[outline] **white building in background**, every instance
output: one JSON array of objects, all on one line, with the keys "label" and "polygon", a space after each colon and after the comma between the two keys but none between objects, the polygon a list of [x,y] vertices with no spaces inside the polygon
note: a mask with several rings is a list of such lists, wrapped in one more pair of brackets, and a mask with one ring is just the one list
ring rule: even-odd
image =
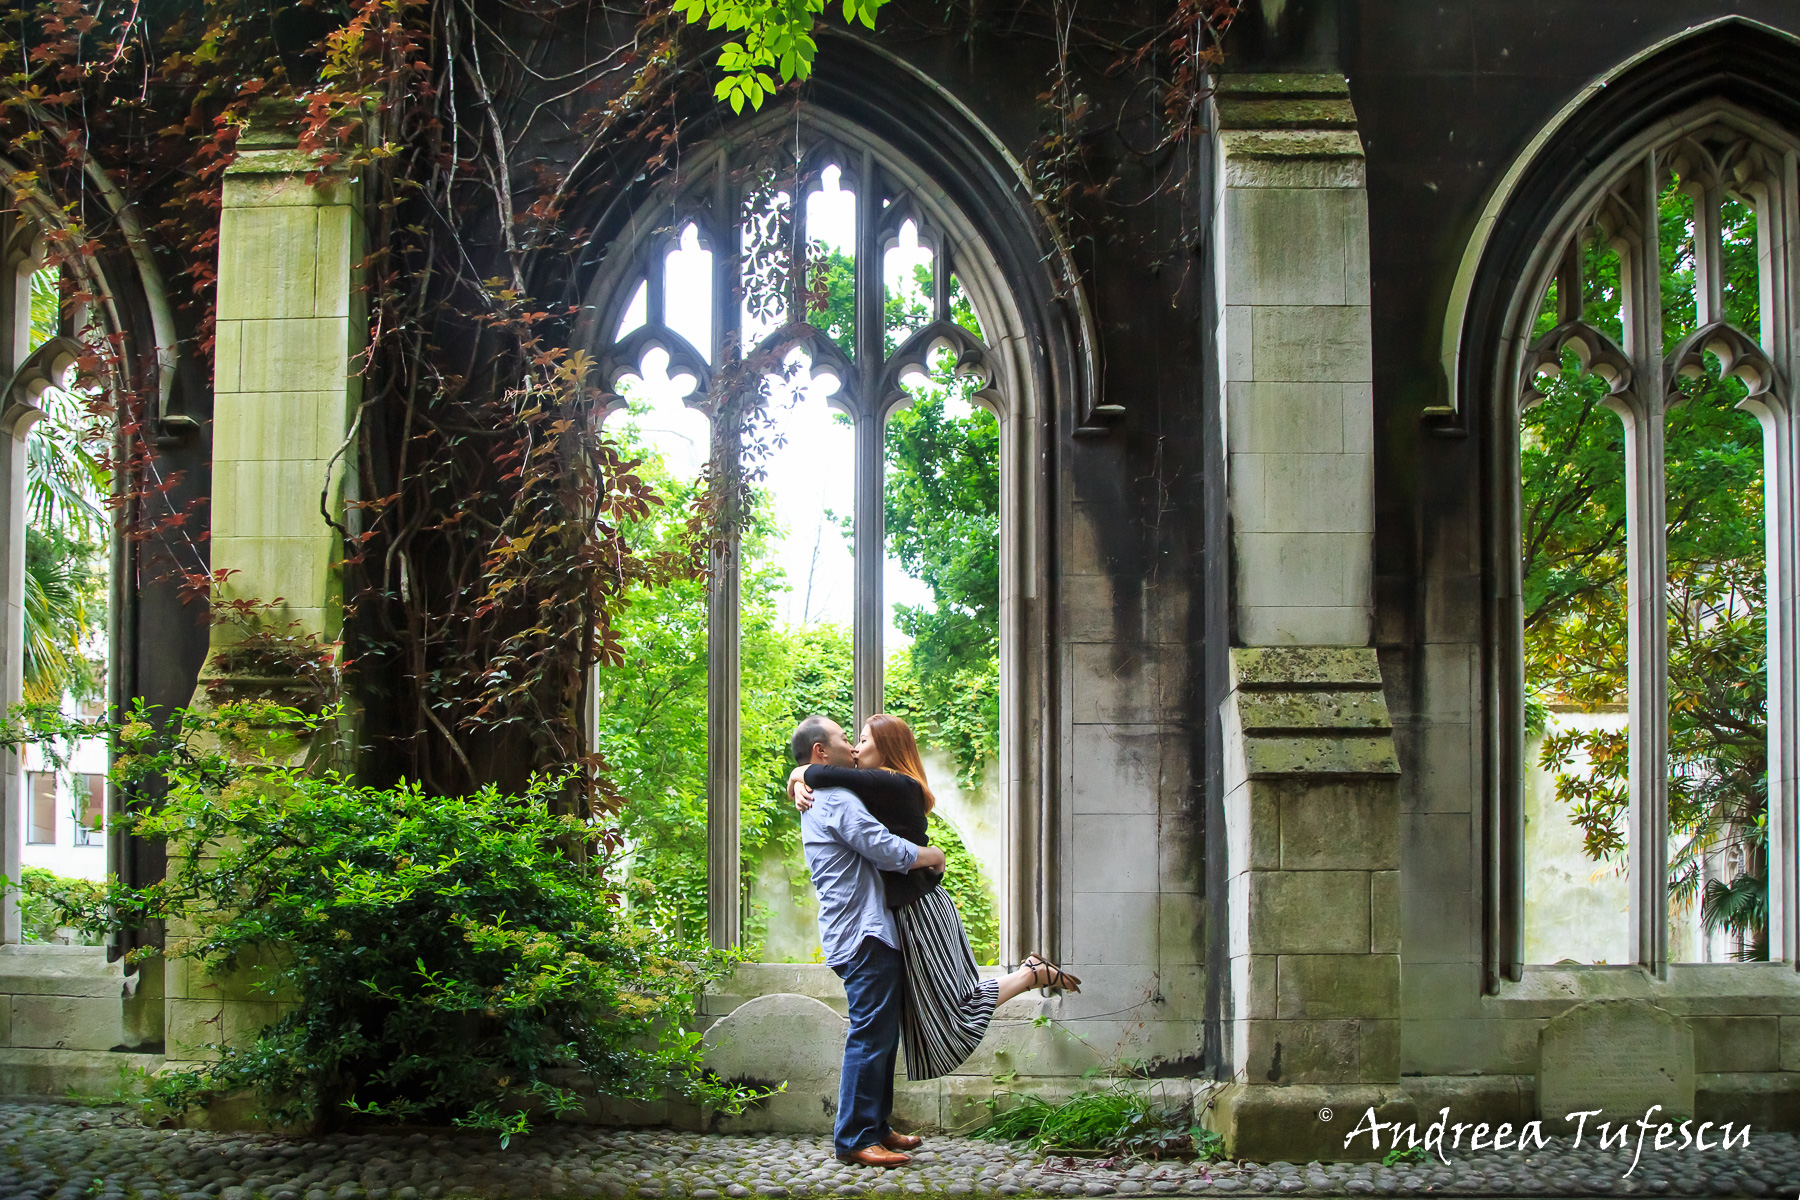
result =
[{"label": "white building in background", "polygon": [[[1623,731],[1629,722],[1623,704],[1592,712],[1554,704],[1549,710],[1544,733],[1527,741],[1523,815],[1525,872],[1523,937],[1525,961],[1537,964],[1618,965],[1632,962],[1629,937],[1631,885],[1623,855],[1597,862],[1584,854],[1582,829],[1571,820],[1569,803],[1556,796],[1556,773],[1545,768],[1539,759],[1544,737],[1569,731]],[[1690,903],[1671,902],[1667,918],[1671,961],[1686,963],[1731,962],[1732,940],[1724,930],[1706,931],[1697,900]],[[1705,864],[1703,877],[1725,879],[1723,852],[1713,852]],[[1569,766],[1572,774],[1586,774],[1588,757],[1578,750]],[[1670,854],[1678,853],[1686,838],[1672,833]]]},{"label": "white building in background", "polygon": [[[58,771],[38,746],[24,746],[20,755],[23,778],[22,797],[21,865],[49,870],[60,876],[103,880],[108,872],[105,821],[108,760],[105,739],[92,739],[78,744],[65,769]],[[82,706],[81,715],[93,715]],[[75,705],[68,705],[73,716]]]}]

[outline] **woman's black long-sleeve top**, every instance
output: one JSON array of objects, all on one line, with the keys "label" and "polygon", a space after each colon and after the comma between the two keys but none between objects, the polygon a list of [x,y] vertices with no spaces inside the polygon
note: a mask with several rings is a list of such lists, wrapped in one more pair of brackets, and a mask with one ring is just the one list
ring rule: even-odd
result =
[{"label": "woman's black long-sleeve top", "polygon": [[[813,765],[807,767],[803,777],[807,787],[814,789],[837,787],[852,791],[872,816],[895,835],[920,846],[929,845],[927,818],[923,788],[916,780],[894,771]],[[940,885],[944,873],[934,870],[923,869],[907,872],[882,871],[887,906],[891,908],[903,907]]]}]

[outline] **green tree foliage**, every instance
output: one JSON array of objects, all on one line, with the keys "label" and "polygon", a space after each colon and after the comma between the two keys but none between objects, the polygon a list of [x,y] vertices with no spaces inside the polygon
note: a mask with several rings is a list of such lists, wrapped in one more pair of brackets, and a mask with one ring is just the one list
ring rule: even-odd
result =
[{"label": "green tree foliage", "polygon": [[[66,936],[69,927],[64,924],[64,913],[91,911],[104,901],[106,884],[83,878],[64,877],[42,868],[22,866],[17,896],[24,944],[53,944],[59,941],[59,934]],[[76,930],[76,944],[99,945],[104,941],[95,933]]]},{"label": "green tree foliage", "polygon": [[[1679,381],[1684,399],[1668,411],[1665,428],[1670,676],[1670,827],[1677,850],[1670,864],[1672,903],[1700,903],[1708,928],[1726,927],[1741,940],[1747,957],[1766,957],[1767,732],[1763,462],[1762,432],[1756,417],[1735,407],[1745,394],[1739,381],[1720,378],[1716,359],[1706,374]],[[1623,427],[1603,405],[1605,382],[1582,373],[1572,354],[1521,423],[1526,677],[1537,700],[1593,709],[1627,700],[1626,501]],[[1624,849],[1629,757],[1626,729],[1558,731],[1545,738],[1540,755],[1595,861],[1615,857]],[[1694,328],[1692,201],[1671,186],[1660,205],[1665,351]],[[1759,323],[1754,215],[1747,205],[1727,204],[1723,229],[1728,318],[1754,335]],[[1621,335],[1618,255],[1593,243],[1585,252],[1585,320],[1616,338]],[[1723,849],[1735,875],[1702,885],[1702,858]],[[1555,325],[1554,289],[1539,318],[1540,335]]]},{"label": "green tree foliage", "polygon": [[[912,405],[889,418],[886,510],[891,554],[933,589],[933,605],[900,606],[896,622],[914,641],[889,656],[886,707],[912,722],[923,744],[951,754],[965,786],[978,786],[998,747],[998,426],[992,415],[967,403],[973,382],[954,376],[951,356],[939,354],[926,381],[914,381]],[[703,934],[706,908],[707,619],[705,582],[693,579],[639,591],[617,621],[621,662],[598,670],[599,747],[621,798],[630,902],[651,911],[658,926],[685,938]],[[775,897],[758,897],[752,885],[755,872],[770,851],[798,862],[798,821],[785,793],[789,733],[800,717],[818,711],[847,719],[854,707],[852,631],[827,621],[791,626],[779,621],[777,597],[792,584],[768,559],[767,548],[779,535],[765,494],[754,493],[743,544],[740,590],[741,852],[744,873],[746,949],[756,951]],[[635,470],[670,502],[633,524],[627,536],[639,553],[674,548],[686,533],[682,516],[694,501],[694,486],[673,477],[654,451],[627,429],[618,436],[641,464]],[[957,862],[949,884],[982,962],[997,955],[997,911],[992,884],[946,822],[936,821],[933,836]],[[814,322],[848,353],[853,349],[854,262],[815,245],[811,270]],[[889,349],[926,319],[917,295],[930,293],[929,271],[921,267],[914,292],[891,291],[885,308]],[[959,287],[953,291],[953,316],[979,335],[972,309]]]},{"label": "green tree foliage", "polygon": [[[106,627],[106,522],[98,503],[108,484],[107,473],[84,444],[86,411],[78,396],[50,388],[38,400],[46,415],[32,427],[27,440],[27,511],[30,523],[26,539],[24,605],[24,691],[30,701],[54,701],[68,695],[79,701],[98,698],[103,688],[104,649],[98,643]],[[59,300],[55,271],[46,269],[31,276],[28,346],[35,349],[57,333]]]},{"label": "green tree foliage", "polygon": [[[999,429],[994,415],[972,403],[977,380],[954,373],[954,355],[942,348],[931,356],[928,377],[909,381],[910,403],[889,416],[885,442],[884,520],[889,554],[933,591],[932,605],[895,605],[895,625],[912,643],[889,657],[886,704],[913,724],[924,742],[952,754],[964,786],[977,786],[999,747]],[[884,311],[885,350],[892,354],[908,334],[930,323],[924,299],[932,294],[931,268],[917,264],[910,289],[889,288]],[[834,281],[849,265],[834,255],[829,264],[825,329],[847,326],[848,299]],[[966,292],[952,279],[951,319],[979,338],[982,332]]]},{"label": "green tree foliage", "polygon": [[[622,801],[621,826],[629,845],[625,863],[631,903],[653,914],[653,922],[678,938],[703,938],[706,929],[707,600],[705,580],[682,580],[636,593],[616,624],[622,661],[597,672],[600,749]],[[768,564],[762,549],[777,535],[765,498],[754,506],[743,536],[744,575],[740,582],[740,845],[746,890],[765,851],[773,847],[791,856],[798,851],[798,820],[785,795],[789,735],[800,718],[812,712],[845,713],[851,711],[853,666],[850,630],[827,622],[790,628],[779,621],[776,597],[788,584],[779,569]],[[628,536],[645,551],[676,545],[685,534],[681,515],[693,502],[696,485],[673,477],[658,457],[627,430],[619,436],[643,460],[637,470],[671,503],[632,525]],[[746,916],[746,947],[754,951],[768,915],[760,900]]]},{"label": "green tree foliage", "polygon": [[998,682],[999,530],[998,425],[992,414],[976,407],[963,417],[946,411],[954,389],[965,384],[934,379],[907,409],[893,415],[888,426],[885,507],[890,551],[908,572],[933,589],[932,605],[895,605],[895,624],[913,640],[904,660],[916,682],[915,715],[935,744],[953,753],[964,781],[973,784],[997,752],[999,723]]},{"label": "green tree foliage", "polygon": [[413,782],[379,789],[297,763],[324,744],[340,715],[332,710],[315,717],[265,703],[231,703],[206,713],[185,712],[159,732],[140,706],[124,724],[72,722],[46,704],[6,730],[8,744],[36,741],[55,759],[76,742],[102,735],[117,738],[116,784],[166,780],[166,801],[155,813],[117,818],[139,836],[163,841],[171,858],[167,878],[140,890],[112,883],[103,894],[58,893],[59,916],[90,931],[157,920],[184,922],[191,934],[171,954],[287,1008],[248,1042],[220,1047],[217,1061],[159,1078],[152,1094],[176,1110],[249,1088],[277,1121],[339,1122],[353,1116],[492,1129],[504,1138],[526,1129],[532,1111],[560,1113],[583,1103],[555,1074],[575,1067],[605,1096],[651,1099],[673,1091],[730,1108],[748,1096],[701,1073],[697,1035],[682,1029],[701,991],[731,960],[692,943],[673,942],[634,914],[608,885],[622,841],[616,826],[551,813],[568,780],[539,778],[517,796],[489,788],[461,797],[431,796]]},{"label": "green tree foliage", "polygon": [[[708,28],[741,35],[740,39],[726,42],[719,51],[718,64],[725,77],[715,86],[715,97],[728,101],[737,113],[748,103],[757,110],[777,86],[770,73],[778,74],[782,83],[809,78],[817,50],[813,30],[817,16],[831,6],[830,0],[676,0],[676,9],[692,24],[705,20]],[[867,29],[874,29],[876,15],[886,0],[842,0],[843,18],[847,23],[860,21]]]}]

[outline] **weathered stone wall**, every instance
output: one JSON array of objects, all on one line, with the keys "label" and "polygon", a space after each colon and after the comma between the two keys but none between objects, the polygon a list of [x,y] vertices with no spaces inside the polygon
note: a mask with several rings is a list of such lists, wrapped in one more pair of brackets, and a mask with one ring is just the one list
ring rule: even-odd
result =
[{"label": "weathered stone wall", "polygon": [[[1800,32],[1785,0],[1639,0],[1630,20],[1584,22],[1573,38],[1565,10],[1394,0],[1379,5],[1249,4],[1231,43],[1214,144],[1186,197],[1164,194],[1104,227],[1071,225],[1094,313],[1108,426],[1088,426],[1063,395],[1045,397],[1040,590],[1020,597],[1046,630],[1026,713],[1038,835],[1002,884],[1044,945],[1087,980],[1082,996],[1015,1000],[964,1073],[902,1093],[905,1120],[956,1127],[978,1115],[998,1073],[1050,1095],[1092,1070],[1141,1059],[1193,1086],[1238,1085],[1220,1117],[1241,1153],[1319,1153],[1318,1104],[1355,1095],[1394,1113],[1451,1104],[1475,1117],[1534,1114],[1543,1024],[1589,998],[1649,1000],[1692,1031],[1699,1113],[1793,1125],[1800,1077],[1800,988],[1790,964],[1676,966],[1665,981],[1622,967],[1535,967],[1516,981],[1490,977],[1493,741],[1483,597],[1507,551],[1484,542],[1482,429],[1430,419],[1443,397],[1440,355],[1446,298],[1485,197],[1546,120],[1600,74],[1663,38],[1729,9]],[[228,180],[221,271],[214,565],[237,567],[245,594],[284,595],[310,628],[332,631],[331,541],[313,510],[353,400],[355,198],[310,189],[275,147],[254,149]],[[955,100],[912,123],[981,141],[986,163],[1019,163],[1036,139],[1049,47],[981,27],[968,35],[882,43]],[[828,1054],[803,1059],[767,1032],[781,1013],[828,1051],[842,989],[823,967],[748,967],[707,1006],[720,1064],[742,1075],[803,1080],[811,1099],[758,1120],[827,1124]],[[272,1012],[272,998],[225,997],[178,973],[169,979],[170,1056],[180,1059]],[[1334,673],[1229,671],[1232,642],[1244,647],[1328,646],[1343,654]],[[846,43],[827,45],[817,92],[860,119],[891,99],[859,95]],[[1145,195],[1159,172],[1096,134],[1099,165]],[[766,1053],[724,1047],[736,1021]],[[547,141],[545,156],[567,161],[579,148]]]},{"label": "weathered stone wall", "polygon": [[[1376,494],[1374,624],[1401,767],[1402,1012],[1401,1073],[1422,1109],[1454,1102],[1459,1110],[1534,1113],[1539,1031],[1545,1020],[1588,998],[1647,999],[1686,1020],[1695,1030],[1697,1104],[1703,1113],[1792,1126],[1799,1116],[1794,1035],[1777,1036],[1800,997],[1792,964],[1674,966],[1665,982],[1619,966],[1528,967],[1517,982],[1490,973],[1504,925],[1495,889],[1497,722],[1502,720],[1483,665],[1494,644],[1483,606],[1510,551],[1486,543],[1483,482],[1488,471],[1485,418],[1470,409],[1450,420],[1443,350],[1446,316],[1459,265],[1489,196],[1546,123],[1600,78],[1659,44],[1729,15],[1762,23],[1772,39],[1800,35],[1800,15],[1778,0],[1732,4],[1645,0],[1624,20],[1581,20],[1588,10],[1432,4],[1398,0],[1334,14],[1330,37],[1308,36],[1296,27],[1246,25],[1241,56],[1292,70],[1328,57],[1346,72],[1366,152],[1370,224]],[[1730,57],[1713,57],[1698,74],[1745,101],[1755,94],[1732,83]],[[1570,18],[1580,21],[1581,36],[1566,36]]]},{"label": "weathered stone wall", "polygon": [[120,962],[108,963],[102,947],[0,945],[0,1095],[66,1096],[71,1093],[111,1097],[122,1089],[129,1095],[138,1086],[137,1071],[155,1069],[161,1064],[160,1041],[161,1012],[146,1011],[161,1004],[160,971],[141,971],[128,977]]}]

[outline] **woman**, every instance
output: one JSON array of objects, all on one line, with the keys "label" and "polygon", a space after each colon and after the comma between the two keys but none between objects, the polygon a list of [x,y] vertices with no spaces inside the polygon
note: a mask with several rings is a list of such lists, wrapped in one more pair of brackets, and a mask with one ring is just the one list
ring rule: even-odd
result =
[{"label": "woman", "polygon": [[[1055,987],[1078,993],[1080,980],[1034,953],[1016,970],[999,979],[982,980],[955,902],[941,887],[942,872],[919,870],[910,872],[883,872],[887,904],[894,911],[906,967],[908,995],[901,1028],[909,1080],[920,1081],[946,1075],[967,1059],[983,1039],[996,1006],[1034,987]],[[837,786],[852,791],[874,817],[896,835],[921,846],[928,844],[927,815],[935,804],[911,729],[900,717],[877,713],[866,723],[855,751],[857,768],[810,765],[796,767],[789,777],[789,794],[803,811],[810,808],[812,789]]]}]

